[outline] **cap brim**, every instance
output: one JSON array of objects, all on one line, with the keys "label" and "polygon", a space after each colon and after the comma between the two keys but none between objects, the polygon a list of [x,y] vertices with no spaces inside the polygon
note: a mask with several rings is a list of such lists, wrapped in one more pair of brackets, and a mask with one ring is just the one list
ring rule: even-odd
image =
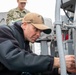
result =
[{"label": "cap brim", "polygon": [[27,3],[27,1],[21,1],[19,2],[23,2]]},{"label": "cap brim", "polygon": [[32,24],[32,25],[40,30],[42,30],[44,33],[49,34],[50,34],[52,30],[51,29],[51,28],[43,24]]}]

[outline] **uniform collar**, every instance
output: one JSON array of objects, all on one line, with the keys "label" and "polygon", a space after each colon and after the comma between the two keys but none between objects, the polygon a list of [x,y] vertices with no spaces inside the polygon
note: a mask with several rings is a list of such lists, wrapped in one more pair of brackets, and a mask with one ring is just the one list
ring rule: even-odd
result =
[{"label": "uniform collar", "polygon": [[[17,7],[15,11],[18,12],[20,12],[19,8]],[[25,8],[22,12],[26,13],[26,9]]]}]

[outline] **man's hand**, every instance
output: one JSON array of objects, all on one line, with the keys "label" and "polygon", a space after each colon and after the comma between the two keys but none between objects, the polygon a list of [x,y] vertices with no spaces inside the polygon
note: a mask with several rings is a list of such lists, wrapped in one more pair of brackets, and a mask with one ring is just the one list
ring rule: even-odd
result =
[{"label": "man's hand", "polygon": [[[72,70],[73,68],[75,72],[75,59],[74,55],[66,55],[65,58],[66,66],[67,70]],[[53,67],[55,68],[57,68],[55,67],[60,68],[60,62],[58,57],[54,57],[54,63]]]},{"label": "man's hand", "polygon": [[[76,73],[75,60],[75,56],[73,55],[65,55],[66,68],[68,72],[72,73]],[[55,56],[54,61],[54,67],[58,67],[59,68],[58,73],[60,74],[61,69],[60,71],[60,69],[59,58],[56,58]]]},{"label": "man's hand", "polygon": [[66,68],[69,69],[74,69],[75,67],[75,59],[74,55],[66,55],[65,58],[66,64]]},{"label": "man's hand", "polygon": [[60,62],[58,57],[54,57],[54,61],[53,68],[60,68]]}]

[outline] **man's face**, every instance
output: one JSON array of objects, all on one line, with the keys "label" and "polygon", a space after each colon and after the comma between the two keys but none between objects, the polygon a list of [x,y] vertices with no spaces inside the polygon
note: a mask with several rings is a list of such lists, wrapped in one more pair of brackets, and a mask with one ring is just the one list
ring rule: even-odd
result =
[{"label": "man's face", "polygon": [[22,27],[24,35],[24,38],[33,43],[40,37],[41,30],[38,29],[31,24],[24,24],[26,25],[22,24],[25,26]]},{"label": "man's face", "polygon": [[18,2],[18,6],[20,10],[23,10],[25,8],[26,2]]}]

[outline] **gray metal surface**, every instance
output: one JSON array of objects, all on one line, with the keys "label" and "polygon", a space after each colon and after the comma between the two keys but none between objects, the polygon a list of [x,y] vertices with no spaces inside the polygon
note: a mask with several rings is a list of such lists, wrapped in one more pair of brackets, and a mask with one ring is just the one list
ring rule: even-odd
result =
[{"label": "gray metal surface", "polygon": [[62,1],[61,8],[69,11],[74,12],[75,6],[74,8],[75,4],[75,0],[62,0],[61,3]]},{"label": "gray metal surface", "polygon": [[[73,37],[74,49],[75,61],[75,67],[76,65],[76,28],[74,28],[73,31]],[[75,12],[74,17],[74,21],[73,25],[76,26],[76,1],[75,4]]]},{"label": "gray metal surface", "polygon": [[[62,37],[60,25],[61,25],[60,18],[60,12],[61,0],[56,0],[56,4],[55,13],[55,20],[56,30],[57,42],[58,49],[60,60],[61,73],[61,75],[67,75],[66,68],[65,57],[63,47]],[[62,64],[63,64],[63,65],[62,66]]]},{"label": "gray metal surface", "polygon": [[6,24],[6,22],[7,12],[1,12],[0,15],[0,25]]},{"label": "gray metal surface", "polygon": [[41,55],[48,55],[48,46],[47,41],[41,41]]}]

